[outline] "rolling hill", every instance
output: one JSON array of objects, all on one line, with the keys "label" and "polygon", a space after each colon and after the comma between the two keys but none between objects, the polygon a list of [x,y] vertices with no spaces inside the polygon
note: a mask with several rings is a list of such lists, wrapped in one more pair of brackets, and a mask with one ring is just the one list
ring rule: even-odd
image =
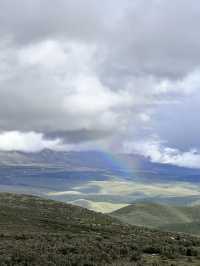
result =
[{"label": "rolling hill", "polygon": [[65,265],[95,266],[106,265],[133,265],[137,266],[164,265],[176,265],[187,266],[188,262],[192,265],[198,265],[200,252],[200,239],[195,237],[182,234],[171,233],[148,229],[141,227],[127,225],[122,223],[118,220],[107,215],[96,213],[80,207],[32,196],[2,193],[0,195],[0,265],[32,265],[36,266],[54,265],[58,266]]},{"label": "rolling hill", "polygon": [[192,206],[182,206],[164,205],[153,203],[144,202],[142,203],[137,203],[127,206],[115,211],[110,214],[114,217],[119,219],[124,222],[134,225],[141,225],[146,227],[172,231],[177,231],[195,234],[200,234],[200,205]]},{"label": "rolling hill", "polygon": [[105,213],[109,213],[126,206],[129,204],[109,203],[111,202],[97,202],[83,199],[80,199],[70,202],[71,204],[75,205],[92,210],[98,212]]}]

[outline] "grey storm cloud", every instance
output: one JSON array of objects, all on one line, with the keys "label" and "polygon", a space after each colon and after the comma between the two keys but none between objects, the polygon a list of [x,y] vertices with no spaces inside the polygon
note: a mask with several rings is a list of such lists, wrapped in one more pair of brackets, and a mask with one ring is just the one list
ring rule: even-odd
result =
[{"label": "grey storm cloud", "polygon": [[[179,149],[200,147],[197,137],[199,129],[193,126],[197,115],[194,105],[198,105],[199,94],[200,78],[200,35],[198,27],[200,23],[200,4],[196,1],[176,0],[172,2],[165,0],[106,1],[78,0],[60,0],[56,2],[47,0],[22,0],[18,1],[0,0],[0,132],[0,149],[6,149],[5,139],[11,138],[14,144],[16,136],[19,141],[29,133],[38,135],[36,151],[43,141],[47,141],[42,147],[66,144],[78,144],[103,140],[105,145],[118,145],[122,148],[124,140],[130,141],[139,137],[148,138],[155,136],[165,141]],[[187,145],[179,137],[187,125]],[[176,131],[172,131],[174,121],[179,121]],[[33,135],[29,135],[24,143],[28,144]],[[187,112],[183,107],[187,98]],[[179,119],[184,112],[184,122]],[[16,132],[7,137],[6,132]],[[23,143],[23,149],[27,150]],[[3,140],[1,146],[1,136]]]},{"label": "grey storm cloud", "polygon": [[10,0],[2,0],[0,4],[1,14],[1,33],[13,37],[18,44],[24,44],[42,40],[45,38],[63,36],[68,38],[85,39],[90,39],[96,35],[97,30],[102,31],[102,21],[101,17],[102,5],[98,4],[91,0],[81,1],[68,1],[60,0],[55,4],[54,2],[35,0],[20,0],[20,2],[14,2]]},{"label": "grey storm cloud", "polygon": [[86,142],[94,140],[97,140],[102,138],[105,137],[108,132],[106,132],[98,130],[99,131],[91,130],[87,130],[81,129],[83,130],[69,131],[59,131],[55,132],[51,131],[52,132],[46,132],[45,136],[50,139],[54,139],[58,137],[65,140],[65,142],[70,143],[75,143]]}]

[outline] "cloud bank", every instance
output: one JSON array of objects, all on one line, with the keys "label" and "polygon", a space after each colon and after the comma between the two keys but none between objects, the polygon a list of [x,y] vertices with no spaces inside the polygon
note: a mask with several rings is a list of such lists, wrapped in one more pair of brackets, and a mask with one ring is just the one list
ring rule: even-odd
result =
[{"label": "cloud bank", "polygon": [[36,152],[40,151],[44,149],[51,149],[58,150],[62,148],[63,146],[59,139],[49,140],[45,139],[43,135],[41,133],[37,133],[33,132],[23,133],[16,131],[8,131],[10,132],[6,132],[0,133],[0,150],[5,151],[14,151],[12,150],[27,152]]},{"label": "cloud bank", "polygon": [[85,149],[103,147],[117,152],[122,151],[128,142],[131,147],[125,148],[130,150],[133,142],[143,143],[153,135],[157,135],[162,143],[144,144],[142,153],[155,161],[193,167],[199,166],[199,152],[200,148],[198,119],[200,95],[200,56],[199,51],[200,39],[198,26],[200,22],[200,4],[196,1],[176,0],[172,2],[165,0],[154,0],[146,1],[142,0],[117,2],[113,0],[100,2],[88,0],[84,1],[61,0],[57,3],[37,0],[23,0],[19,3],[8,0],[2,0],[0,4],[0,130],[0,150],[38,151],[44,148],[61,149]]},{"label": "cloud bank", "polygon": [[182,167],[196,168],[200,168],[200,153],[196,150],[195,149],[184,152],[181,152],[180,150],[173,148],[167,147],[165,144],[158,140],[148,140],[146,141],[140,141],[133,143],[128,143],[124,144],[124,148],[126,152],[134,153],[142,155],[149,159],[153,162],[165,164],[169,164],[176,165]]}]

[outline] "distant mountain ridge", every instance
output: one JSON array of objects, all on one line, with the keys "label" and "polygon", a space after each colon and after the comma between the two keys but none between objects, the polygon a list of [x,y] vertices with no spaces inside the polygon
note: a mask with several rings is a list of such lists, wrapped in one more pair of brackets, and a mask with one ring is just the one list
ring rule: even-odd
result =
[{"label": "distant mountain ridge", "polygon": [[[117,207],[112,204],[124,205],[143,200],[176,205],[190,205],[197,204],[200,200],[200,191],[199,187],[200,179],[200,169],[193,169],[180,167],[164,164],[152,163],[148,158],[135,154],[116,154],[113,156],[105,152],[99,151],[53,151],[48,149],[38,152],[19,152],[15,151],[11,152],[0,151],[0,192],[15,192],[38,195],[66,202],[73,202],[86,205],[89,209],[106,212],[113,207]],[[173,183],[178,188],[180,184],[179,194],[176,195],[176,190],[173,190]],[[186,193],[180,193],[181,186],[185,189]],[[124,191],[120,191],[121,183]],[[109,188],[113,185],[113,192]],[[159,191],[160,187],[165,190]],[[134,190],[134,186],[139,189]],[[80,203],[80,199],[85,200]]]},{"label": "distant mountain ridge", "polygon": [[54,151],[49,149],[45,149],[39,152],[31,152],[9,151],[0,151],[0,165],[13,165],[17,166],[24,165],[36,165],[53,166],[74,167],[79,168],[77,167],[84,168],[82,167],[93,169],[115,169],[119,170],[120,168],[118,164],[113,161],[108,159],[108,156],[105,156],[106,153],[98,151],[82,151],[78,152],[74,151]]},{"label": "distant mountain ridge", "polygon": [[[56,151],[45,149],[39,152],[31,152],[9,151],[0,151],[0,166],[26,166],[35,165],[33,166],[41,165],[39,166],[63,167],[71,169],[79,168],[117,171],[126,172],[130,175],[139,176],[144,179],[147,176],[158,180],[158,174],[165,178],[165,175],[169,181],[169,177],[172,181],[175,176],[181,180],[200,182],[199,173],[200,175],[200,169],[195,169],[176,166],[167,164],[155,163],[151,162],[149,159],[137,154],[115,154],[115,159],[111,159],[111,154],[109,157],[106,152],[96,150],[86,151]],[[124,167],[120,166],[122,165],[127,165]]]}]

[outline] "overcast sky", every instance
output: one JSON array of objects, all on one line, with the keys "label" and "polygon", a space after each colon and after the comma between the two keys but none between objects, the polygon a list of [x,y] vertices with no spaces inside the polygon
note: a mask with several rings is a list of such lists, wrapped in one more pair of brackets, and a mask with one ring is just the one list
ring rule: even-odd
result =
[{"label": "overcast sky", "polygon": [[129,0],[120,1],[112,0],[60,0],[56,1],[42,0],[0,0],[0,150],[12,150],[37,151],[46,148],[71,150],[88,149],[111,149],[117,152],[137,152],[149,157],[154,161],[196,167],[200,167],[200,125],[199,121],[200,105],[200,3],[195,0]]}]

